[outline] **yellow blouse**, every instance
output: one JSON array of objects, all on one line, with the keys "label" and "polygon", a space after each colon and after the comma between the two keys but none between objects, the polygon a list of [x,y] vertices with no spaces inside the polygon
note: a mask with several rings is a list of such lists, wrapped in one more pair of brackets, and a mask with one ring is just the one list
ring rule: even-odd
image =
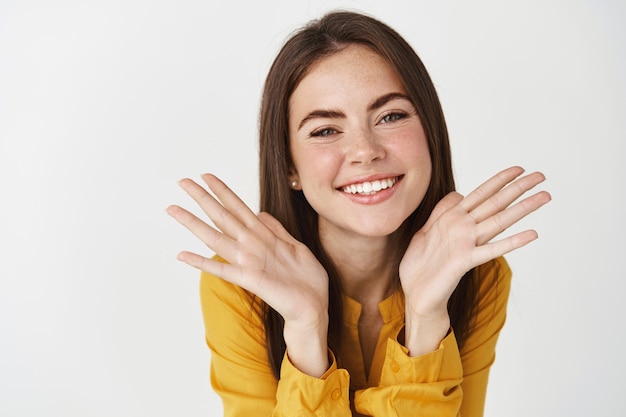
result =
[{"label": "yellow blouse", "polygon": [[478,268],[479,281],[478,288],[479,303],[477,317],[463,348],[459,353],[453,330],[446,336],[437,350],[419,357],[411,358],[396,338],[404,325],[404,296],[400,290],[378,304],[384,322],[377,344],[368,378],[365,372],[357,327],[361,306],[354,300],[344,296],[344,327],[339,355],[340,365],[334,358],[330,368],[320,379],[305,375],[292,365],[285,354],[282,364],[280,381],[274,378],[267,359],[261,306],[249,292],[204,272],[201,277],[200,289],[207,344],[211,351],[211,380],[213,388],[221,398],[225,417],[275,416],[296,417],[313,416],[352,417],[351,404],[361,414],[382,417],[427,416],[440,417],[450,416],[481,417],[483,412],[489,369],[494,360],[496,342],[505,319],[512,272],[504,258],[498,258]]}]

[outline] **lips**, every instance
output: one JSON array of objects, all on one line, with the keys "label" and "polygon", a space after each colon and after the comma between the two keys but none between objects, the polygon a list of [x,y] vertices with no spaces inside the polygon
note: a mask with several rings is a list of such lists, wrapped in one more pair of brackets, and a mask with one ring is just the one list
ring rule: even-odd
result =
[{"label": "lips", "polygon": [[346,193],[352,194],[367,195],[372,195],[377,193],[382,190],[390,188],[399,180],[399,177],[392,177],[390,178],[378,179],[371,181],[366,181],[352,184],[342,187],[341,190]]}]

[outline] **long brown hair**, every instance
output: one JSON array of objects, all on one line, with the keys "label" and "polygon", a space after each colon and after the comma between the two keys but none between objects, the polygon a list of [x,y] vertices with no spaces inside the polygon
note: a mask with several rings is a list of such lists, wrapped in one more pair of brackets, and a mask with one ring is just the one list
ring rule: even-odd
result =
[{"label": "long brown hair", "polygon": [[[336,269],[320,243],[318,232],[318,217],[301,192],[289,188],[289,170],[292,163],[289,148],[289,98],[300,82],[308,73],[314,63],[353,44],[365,45],[388,61],[396,70],[419,116],[427,138],[432,166],[431,182],[424,198],[419,206],[404,222],[392,238],[397,248],[395,262],[396,270],[412,236],[423,226],[437,203],[444,196],[455,189],[447,129],[442,109],[434,86],[422,62],[406,41],[395,31],[383,23],[366,15],[343,11],[330,13],[318,20],[312,21],[289,38],[276,57],[266,79],[262,100],[260,119],[260,208],[276,217],[293,236],[307,245],[326,269],[329,276],[329,346],[336,354],[342,322],[341,290]],[[463,278],[448,303],[451,322],[460,345],[465,340],[475,306],[476,291],[472,281],[473,272],[469,271]],[[265,329],[269,362],[277,379],[286,348],[283,336],[284,321],[276,311],[265,304]]]}]

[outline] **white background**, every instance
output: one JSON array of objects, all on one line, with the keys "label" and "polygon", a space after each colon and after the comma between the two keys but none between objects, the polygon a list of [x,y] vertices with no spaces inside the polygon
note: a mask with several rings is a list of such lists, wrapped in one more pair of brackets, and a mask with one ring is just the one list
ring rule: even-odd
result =
[{"label": "white background", "polygon": [[0,1],[0,416],[219,416],[221,407],[208,382],[209,354],[204,344],[196,271],[174,260],[179,249],[206,250],[163,212],[168,204],[192,205],[176,184],[179,178],[211,171],[225,179],[253,208],[257,207],[257,117],[261,85],[270,63],[285,37],[295,28],[335,6],[354,8],[377,16],[405,36],[424,60],[440,93],[449,124],[459,189],[464,194],[501,168],[514,164],[545,172],[554,202],[524,223],[539,230],[540,240],[508,257],[515,273],[507,324],[501,336],[488,394],[487,416],[614,416],[623,409],[623,377],[626,373],[624,330],[624,201],[626,118],[626,9],[625,2],[586,0],[464,1],[307,1],[216,2],[195,0]]}]

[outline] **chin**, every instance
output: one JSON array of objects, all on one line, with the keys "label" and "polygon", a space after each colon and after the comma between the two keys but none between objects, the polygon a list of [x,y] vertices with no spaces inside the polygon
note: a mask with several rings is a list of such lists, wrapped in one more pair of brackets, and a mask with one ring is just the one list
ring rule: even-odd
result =
[{"label": "chin", "polygon": [[393,234],[400,228],[404,221],[399,219],[400,220],[388,222],[376,224],[371,224],[376,222],[371,221],[367,222],[373,227],[362,227],[361,223],[360,227],[353,227],[352,230],[357,234],[359,234],[365,237],[387,237]]}]

